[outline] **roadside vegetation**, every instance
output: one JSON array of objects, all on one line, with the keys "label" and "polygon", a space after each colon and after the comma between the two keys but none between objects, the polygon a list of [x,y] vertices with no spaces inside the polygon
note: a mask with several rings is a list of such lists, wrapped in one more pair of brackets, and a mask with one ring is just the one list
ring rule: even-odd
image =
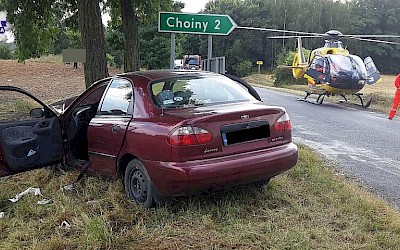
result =
[{"label": "roadside vegetation", "polygon": [[[339,174],[310,149],[300,145],[300,158],[297,166],[291,170],[272,179],[268,185],[261,188],[250,186],[241,186],[223,193],[203,194],[187,197],[172,198],[164,207],[145,210],[139,208],[126,198],[121,180],[107,180],[94,176],[87,176],[77,185],[75,190],[61,190],[60,187],[74,181],[78,174],[75,170],[63,172],[46,169],[38,170],[8,178],[2,178],[0,182],[0,211],[5,212],[5,217],[0,220],[0,249],[193,249],[350,249],[396,249],[400,244],[400,215],[383,201],[376,198]],[[7,200],[29,187],[41,188],[42,198],[31,194],[24,196],[16,203],[12,203]],[[50,199],[52,203],[45,205],[36,205],[37,200]]]}]

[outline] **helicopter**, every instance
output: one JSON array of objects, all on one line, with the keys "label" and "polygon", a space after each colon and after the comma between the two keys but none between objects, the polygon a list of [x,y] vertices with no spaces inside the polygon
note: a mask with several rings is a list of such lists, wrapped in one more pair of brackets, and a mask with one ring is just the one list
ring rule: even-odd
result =
[{"label": "helicopter", "polygon": [[[343,35],[340,31],[334,30],[330,30],[323,34],[301,32],[302,34],[298,36],[273,36],[268,38],[297,38],[297,51],[295,55],[291,66],[280,65],[279,68],[292,68],[292,73],[294,78],[299,79],[303,77],[307,79],[307,83],[309,88],[306,92],[306,96],[301,100],[306,101],[310,95],[317,95],[316,104],[322,104],[325,96],[333,96],[337,95],[342,97],[346,103],[348,101],[345,95],[353,95],[359,98],[362,107],[367,108],[371,105],[372,97],[366,103],[362,97],[363,94],[359,92],[366,84],[372,85],[381,81],[381,76],[371,57],[366,57],[363,61],[359,56],[350,54],[350,52],[344,47],[341,38],[354,39],[365,41],[391,44],[400,45],[400,43],[395,42],[371,39],[371,37],[392,38],[398,38],[400,36],[384,35]],[[323,47],[315,49],[311,52],[307,61],[305,58],[301,39],[306,37],[320,37],[325,38],[325,43]]]}]

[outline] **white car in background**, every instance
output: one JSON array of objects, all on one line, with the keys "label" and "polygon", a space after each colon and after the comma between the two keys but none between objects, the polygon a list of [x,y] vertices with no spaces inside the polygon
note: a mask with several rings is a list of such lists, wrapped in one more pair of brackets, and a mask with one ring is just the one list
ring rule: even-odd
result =
[{"label": "white car in background", "polygon": [[182,69],[183,68],[183,64],[182,59],[177,59],[175,60],[174,61],[174,69]]}]

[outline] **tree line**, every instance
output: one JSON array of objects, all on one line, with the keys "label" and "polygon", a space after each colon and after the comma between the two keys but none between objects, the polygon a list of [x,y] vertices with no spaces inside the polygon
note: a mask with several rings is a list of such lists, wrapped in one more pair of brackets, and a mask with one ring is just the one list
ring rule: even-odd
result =
[{"label": "tree line", "polygon": [[[345,34],[371,34],[400,35],[400,1],[386,0],[349,0],[345,1],[329,0],[215,0],[206,4],[205,13],[215,13],[228,15],[240,26],[255,27],[317,33],[324,33],[329,30],[338,30]],[[236,29],[228,36],[219,36],[214,38],[213,50],[217,56],[227,56],[227,70],[231,73],[246,74],[246,67],[250,62],[253,68],[257,60],[264,60],[264,66],[271,70],[276,69],[276,62],[279,54],[288,50],[295,50],[295,39],[271,39],[267,38],[276,35],[284,35],[281,33]],[[363,58],[368,56],[372,57],[380,71],[384,73],[396,73],[400,68],[400,46],[348,39],[342,41],[344,45],[350,52]],[[208,54],[205,39],[200,36],[192,35],[187,44],[190,49],[204,55]],[[323,38],[303,38],[303,47],[311,50],[323,46],[324,42]],[[389,39],[393,41],[400,42],[400,39]]]},{"label": "tree line", "polygon": [[[170,0],[55,0],[0,0],[0,9],[8,11],[8,21],[14,24],[14,34],[17,47],[15,56],[21,61],[33,57],[39,57],[44,54],[53,53],[60,53],[63,48],[87,48],[87,61],[85,65],[85,81],[87,86],[99,79],[108,76],[107,61],[123,67],[125,72],[137,70],[141,67],[152,69],[169,67],[169,34],[160,34],[157,30],[158,11],[180,11],[184,7],[183,3]],[[239,26],[279,29],[317,33],[323,33],[332,29],[338,30],[345,34],[400,34],[400,1],[386,0],[349,0],[345,1],[329,0],[213,0],[206,4],[204,13],[221,14],[229,15]],[[270,39],[269,36],[282,35],[270,32],[236,29],[228,36],[213,36],[213,56],[226,56],[228,72],[241,76],[249,73],[257,60],[265,61],[263,67],[273,71],[282,52],[295,49],[295,39]],[[400,46],[352,40],[342,41],[350,52],[361,57],[371,56],[382,73],[395,73],[399,68]],[[178,58],[185,54],[207,55],[207,37],[202,35],[177,34],[176,54]],[[323,46],[323,39],[304,38],[303,44],[305,48],[311,49]],[[105,12],[109,13],[111,20],[105,28],[102,24],[101,15]]]}]

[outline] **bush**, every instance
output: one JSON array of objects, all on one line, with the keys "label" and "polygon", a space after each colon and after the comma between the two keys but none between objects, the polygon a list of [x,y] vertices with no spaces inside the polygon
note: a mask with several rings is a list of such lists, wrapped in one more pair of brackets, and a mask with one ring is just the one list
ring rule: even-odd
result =
[{"label": "bush", "polygon": [[9,46],[5,44],[0,44],[0,59],[12,59],[13,57],[13,52]]},{"label": "bush", "polygon": [[246,61],[242,61],[238,64],[234,66],[233,67],[234,70],[236,75],[240,77],[242,77],[246,76],[250,74],[252,70],[252,62],[248,60],[244,60]]}]

